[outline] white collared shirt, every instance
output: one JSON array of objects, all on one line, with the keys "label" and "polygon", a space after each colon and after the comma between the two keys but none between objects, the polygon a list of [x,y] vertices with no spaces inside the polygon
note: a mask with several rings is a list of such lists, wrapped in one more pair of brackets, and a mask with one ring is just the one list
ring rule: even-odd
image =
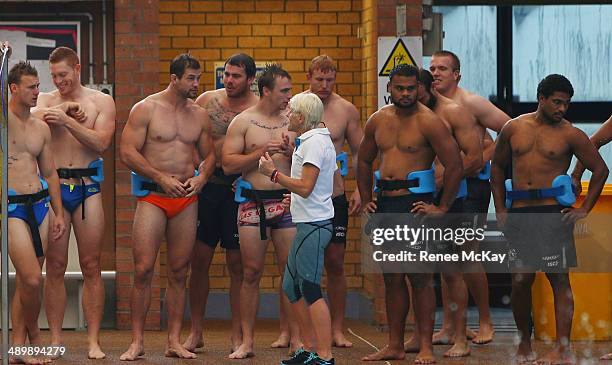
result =
[{"label": "white collared shirt", "polygon": [[334,210],[332,200],[334,172],[337,168],[336,159],[336,152],[328,128],[315,128],[304,133],[296,139],[296,148],[292,154],[291,178],[298,179],[302,176],[303,165],[307,163],[319,168],[319,174],[313,190],[307,199],[305,199],[294,193],[291,194],[291,204],[290,208],[293,222],[297,223],[308,222],[314,222],[334,218]]}]

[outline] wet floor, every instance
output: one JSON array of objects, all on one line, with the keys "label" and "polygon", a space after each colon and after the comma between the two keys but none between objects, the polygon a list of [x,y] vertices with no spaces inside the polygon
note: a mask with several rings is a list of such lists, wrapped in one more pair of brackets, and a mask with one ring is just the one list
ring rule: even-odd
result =
[{"label": "wet floor", "polygon": [[[145,357],[136,362],[142,364],[208,364],[212,365],[223,364],[267,365],[277,364],[286,357],[286,349],[271,349],[267,346],[275,340],[278,333],[278,321],[264,320],[257,322],[256,333],[255,357],[247,360],[231,360],[227,358],[230,349],[228,321],[207,321],[204,352],[198,353],[198,360],[185,360],[164,358],[166,332],[148,331],[145,335]],[[108,359],[98,361],[86,360],[86,333],[78,331],[66,331],[64,336],[67,353],[62,359],[54,361],[53,364],[91,364],[102,365],[119,363],[119,357],[127,347],[130,341],[130,331],[103,330],[101,336],[101,342]],[[450,346],[435,346],[434,350],[438,364],[472,364],[485,365],[512,364],[512,356],[515,351],[513,333],[502,333],[496,335],[494,342],[480,346],[472,345],[472,355],[466,358],[456,359],[445,359],[442,355]],[[361,357],[374,351],[373,346],[381,347],[386,344],[387,333],[382,332],[375,327],[354,321],[347,321],[347,325],[354,334],[347,333],[347,337],[355,346],[350,349],[334,349],[336,364],[367,364],[360,361]],[[612,361],[599,363],[598,358],[603,353],[612,351],[612,341],[598,342],[576,341],[571,344],[577,355],[579,364],[612,364]],[[538,340],[535,344],[535,350],[539,353],[545,353],[550,345]],[[414,354],[407,354],[405,361],[390,361],[389,364],[408,364],[414,360]],[[43,330],[43,338],[48,340],[48,332]],[[371,364],[387,364],[383,360]],[[186,338],[188,332],[184,331],[182,339]]]}]

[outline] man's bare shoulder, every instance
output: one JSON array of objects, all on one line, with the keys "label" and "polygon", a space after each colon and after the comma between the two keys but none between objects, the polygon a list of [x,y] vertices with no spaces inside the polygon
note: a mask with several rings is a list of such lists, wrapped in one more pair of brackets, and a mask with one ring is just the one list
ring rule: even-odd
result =
[{"label": "man's bare shoulder", "polygon": [[518,116],[509,120],[508,123],[511,125],[520,125],[526,123],[535,121],[535,114],[533,113],[526,113]]},{"label": "man's bare shoulder", "polygon": [[190,99],[188,98],[185,103],[185,108],[192,110],[192,109],[195,110],[197,106],[196,102],[192,99]]},{"label": "man's bare shoulder", "polygon": [[387,105],[382,107],[378,110],[372,114],[370,116],[366,122],[364,127],[364,131],[371,130],[369,131],[375,130],[382,125],[388,124],[390,120],[397,119],[397,116],[395,110],[395,106],[391,105]]},{"label": "man's bare shoulder", "polygon": [[135,104],[132,108],[132,113],[141,113],[148,114],[153,113],[156,107],[160,105],[159,93],[153,94],[146,97]]},{"label": "man's bare shoulder", "polygon": [[458,92],[459,92],[459,98],[454,98],[453,100],[458,103],[465,107],[477,117],[499,111],[499,112],[503,112],[498,108],[489,100],[481,96],[471,92],[465,89],[460,88]]},{"label": "man's bare shoulder", "polygon": [[369,116],[368,123],[380,123],[380,121],[390,118],[395,118],[396,116],[395,111],[395,107],[392,105],[386,105],[381,108]]},{"label": "man's bare shoulder", "polygon": [[459,100],[455,99],[455,101],[468,106],[475,107],[490,103],[491,102],[483,97],[463,88],[458,88],[458,92]]},{"label": "man's bare shoulder", "polygon": [[356,107],[349,101],[343,97],[335,93],[332,93],[331,98],[333,99],[329,102],[333,103],[333,107],[338,108],[336,109],[340,110],[348,115],[358,113],[358,111]]},{"label": "man's bare shoulder", "polygon": [[188,98],[186,108],[191,113],[195,114],[199,117],[200,116],[207,115],[206,111],[199,105],[194,101]]},{"label": "man's bare shoulder", "polygon": [[439,119],[439,117],[430,109],[420,102],[417,102],[416,109],[416,114],[419,118],[428,119]]},{"label": "man's bare shoulder", "polygon": [[111,102],[115,103],[111,95],[102,92],[98,90],[86,87],[84,87],[85,92],[85,96],[93,101],[97,104],[98,103],[107,103]]},{"label": "man's bare shoulder", "polygon": [[147,96],[138,103],[143,103],[147,105],[158,105],[162,103],[163,103],[163,99],[162,95],[163,91],[159,91],[161,92],[151,94]]},{"label": "man's bare shoulder", "polygon": [[240,113],[236,115],[236,118],[240,117],[243,118],[249,118],[258,117],[260,114],[257,109],[257,107],[258,106],[254,105],[247,108],[243,111]]},{"label": "man's bare shoulder", "polygon": [[108,94],[106,94],[96,89],[91,88],[84,86],[83,87],[84,93],[87,97],[91,97],[96,98],[102,96],[108,96]]},{"label": "man's bare shoulder", "polygon": [[260,116],[256,109],[256,106],[251,106],[235,116],[231,122],[232,125],[241,124],[239,125],[244,125],[248,123],[252,120],[255,119],[259,119]]},{"label": "man's bare shoulder", "polygon": [[487,112],[491,111],[491,108],[497,108],[490,101],[481,96],[462,88],[458,88],[457,96],[453,98],[453,101],[465,107],[472,113],[476,116],[487,113]]},{"label": "man's bare shoulder", "polygon": [[564,119],[560,122],[560,126],[562,130],[574,136],[579,135],[586,134],[581,129],[575,126],[569,121],[565,119]]},{"label": "man's bare shoulder", "polygon": [[518,116],[507,121],[504,125],[503,130],[506,134],[514,132],[520,128],[530,128],[534,126],[535,120],[535,113],[527,113]]},{"label": "man's bare shoulder", "polygon": [[470,113],[469,109],[455,101],[451,99],[444,97],[442,97],[439,102],[439,104],[445,114],[452,115],[456,113]]},{"label": "man's bare shoulder", "polygon": [[426,126],[432,124],[432,123],[437,124],[443,123],[442,118],[435,113],[430,109],[421,103],[419,101],[417,107],[417,111],[415,114],[416,119],[420,126]]},{"label": "man's bare shoulder", "polygon": [[43,92],[39,93],[37,101],[37,107],[48,107],[53,106],[62,102],[58,90],[53,90],[55,91],[47,92]]},{"label": "man's bare shoulder", "polygon": [[[436,114],[445,120],[450,120],[453,116],[462,111],[460,108],[456,108],[460,105],[458,103],[448,98],[442,96],[438,96],[436,102],[432,109]],[[464,108],[464,110],[468,110]]]},{"label": "man's bare shoulder", "polygon": [[33,114],[30,114],[30,116],[29,120],[34,126],[38,127],[43,126],[48,128],[48,124],[44,122],[41,118],[39,118]]},{"label": "man's bare shoulder", "polygon": [[195,102],[199,105],[203,107],[205,107],[210,101],[214,99],[226,97],[225,88],[220,88],[222,89],[210,90],[206,91],[199,96],[198,97]]},{"label": "man's bare shoulder", "polygon": [[30,121],[34,127],[36,131],[37,131],[45,136],[49,135],[50,137],[50,128],[48,124],[46,123],[41,119],[31,114],[30,117]]}]

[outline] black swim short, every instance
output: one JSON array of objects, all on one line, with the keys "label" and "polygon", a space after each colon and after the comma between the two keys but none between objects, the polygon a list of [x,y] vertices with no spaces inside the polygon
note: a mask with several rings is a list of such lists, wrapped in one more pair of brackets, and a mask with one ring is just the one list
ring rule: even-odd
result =
[{"label": "black swim short", "polygon": [[491,188],[489,180],[484,180],[469,177],[467,179],[468,194],[463,204],[463,211],[466,213],[470,213],[470,218],[473,228],[485,228],[491,197]]},{"label": "black swim short", "polygon": [[560,211],[566,207],[559,205],[544,205],[509,209],[506,224],[503,231],[508,242],[509,252],[509,261],[511,272],[533,272],[537,271],[552,272],[568,272],[569,268],[578,266],[573,231],[574,225],[565,223],[561,220],[563,215]]},{"label": "black swim short", "polygon": [[[412,228],[419,228],[423,226],[422,219],[410,213],[415,202],[422,201],[426,203],[433,203],[434,199],[432,193],[426,194],[410,194],[398,196],[382,196],[377,199],[377,210],[376,214],[371,215],[365,227],[365,233],[369,235],[375,234],[374,229],[385,230],[394,229],[398,226]],[[402,241],[387,240],[379,247],[384,253],[396,254],[402,252],[410,252],[418,256],[421,251],[428,251],[428,241],[419,239],[408,242]],[[427,262],[421,262],[419,260],[410,262],[383,262],[379,264],[383,272],[390,273],[418,273],[431,272],[431,264]]]},{"label": "black swim short", "polygon": [[[468,215],[464,214],[465,208],[465,198],[456,198],[447,213],[442,217],[434,220],[430,220],[428,226],[439,228],[445,232],[449,229],[454,230],[459,230],[471,227]],[[430,240],[428,247],[428,252],[438,254],[461,254],[464,242],[462,240],[459,245],[457,242],[440,239]],[[452,271],[456,271],[460,267],[458,262],[445,262],[438,265],[442,270],[452,269]],[[444,189],[442,188],[435,198],[435,204],[439,205]]]},{"label": "black swim short", "polygon": [[224,175],[221,169],[217,168],[210,182],[207,183],[199,194],[198,217],[197,240],[215,248],[220,240],[222,247],[226,249],[239,249],[239,238],[236,220],[238,208],[238,204],[234,200],[234,193],[232,190],[232,182],[240,175]]},{"label": "black swim short", "polygon": [[349,204],[346,196],[343,194],[332,199],[334,210],[334,216],[332,219],[333,229],[333,233],[331,243],[346,244],[347,235],[348,231],[348,225],[349,219],[348,210]]}]

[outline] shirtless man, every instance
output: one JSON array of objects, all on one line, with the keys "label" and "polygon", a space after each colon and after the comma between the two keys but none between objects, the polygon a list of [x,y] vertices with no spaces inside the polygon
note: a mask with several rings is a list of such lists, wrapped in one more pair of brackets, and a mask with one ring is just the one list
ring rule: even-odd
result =
[{"label": "shirtless man", "polygon": [[[62,235],[65,230],[58,178],[51,149],[51,133],[46,123],[30,114],[30,109],[36,105],[39,94],[39,82],[37,70],[28,63],[22,61],[13,66],[8,73],[8,84],[12,95],[8,108],[8,178],[9,198],[8,229],[9,255],[16,271],[16,287],[11,309],[13,341],[12,346],[16,348],[26,345],[28,338],[30,345],[41,345],[40,331],[38,327],[38,318],[41,305],[42,267],[45,257],[49,230],[55,240]],[[11,363],[42,364],[51,360],[18,355],[10,359]],[[50,230],[47,215],[49,204],[49,195],[56,217]],[[48,185],[48,188],[42,185],[38,170]]]},{"label": "shirtless man", "polygon": [[[576,361],[569,344],[573,313],[573,298],[569,277],[569,268],[577,266],[577,261],[573,235],[573,226],[575,221],[586,216],[596,203],[608,175],[608,169],[595,147],[584,133],[570,124],[564,117],[574,91],[572,85],[564,76],[552,74],[546,77],[539,83],[537,91],[538,107],[536,112],[522,115],[508,122],[499,134],[493,160],[491,176],[494,200],[499,226],[503,227],[512,255],[509,255],[512,274],[512,288],[511,303],[520,338],[516,359],[521,363],[534,361],[535,356],[531,347],[531,287],[535,277],[535,271],[544,270],[553,290],[556,324],[556,343],[553,349],[537,360],[534,364],[572,364]],[[568,194],[575,200],[567,173],[573,154],[592,174],[588,192],[580,207],[573,208],[571,199],[565,198]],[[559,178],[568,178],[560,197],[558,193],[547,192]],[[512,193],[508,192],[505,185],[506,169],[512,163]],[[519,196],[525,190],[527,196]]]},{"label": "shirtless man", "polygon": [[[122,134],[120,149],[121,161],[137,174],[150,181],[149,191],[139,197],[134,218],[133,233],[133,250],[135,271],[131,302],[132,326],[132,343],[126,352],[120,356],[121,360],[135,360],[144,354],[143,334],[146,315],[150,302],[151,281],[159,248],[165,235],[167,246],[168,287],[165,300],[168,311],[168,337],[165,355],[169,357],[196,358],[195,354],[184,348],[180,341],[180,333],[184,309],[186,277],[195,240],[197,224],[197,195],[208,180],[215,167],[215,157],[207,112],[190,99],[196,97],[201,73],[200,62],[186,54],[180,54],[170,63],[170,83],[165,90],[149,96],[134,106]],[[198,174],[194,174],[194,154],[196,150],[204,161],[198,167]]]},{"label": "shirtless man", "polygon": [[105,357],[99,345],[99,333],[104,304],[104,287],[101,275],[100,258],[105,226],[100,184],[101,160],[99,169],[85,170],[98,160],[112,142],[115,128],[115,106],[112,97],[101,92],[81,86],[80,76],[81,66],[77,55],[71,48],[59,47],[52,52],[49,58],[51,76],[57,90],[40,94],[35,114],[43,119],[51,128],[53,155],[60,179],[60,186],[67,229],[60,238],[51,242],[47,255],[47,272],[44,295],[52,345],[60,345],[62,341],[62,327],[66,305],[66,293],[64,278],[68,260],[68,249],[71,225],[74,229],[78,248],[80,265],[84,281],[82,306],[87,324],[88,340],[88,359],[101,359]]},{"label": "shirtless man", "polygon": [[[499,132],[504,124],[510,119],[508,115],[493,105],[490,101],[463,88],[458,85],[461,78],[460,69],[460,62],[457,56],[449,51],[440,51],[433,54],[429,68],[434,79],[433,86],[437,92],[464,107],[475,117],[477,122],[484,130],[489,129]],[[494,331],[489,309],[488,279],[483,269],[462,275],[466,284],[476,303],[479,313],[479,330],[472,341],[477,344],[484,344],[489,342],[493,339]],[[468,190],[468,195],[464,202],[464,212],[470,212],[477,215],[477,224],[481,227],[485,224],[491,195],[488,178],[481,179],[474,175],[467,178]],[[451,343],[454,333],[450,312],[446,304],[442,331],[434,335],[434,343],[446,344]],[[483,142],[483,165],[481,169],[490,161],[495,145],[485,132],[485,138]]]},{"label": "shirtless man", "polygon": [[[345,311],[347,287],[344,272],[344,258],[348,228],[349,216],[360,210],[361,202],[359,191],[355,190],[348,201],[345,194],[344,178],[339,168],[334,175],[334,190],[332,195],[335,215],[333,219],[334,231],[330,245],[327,246],[325,254],[325,266],[327,274],[327,284],[332,320],[332,331],[333,345],[339,347],[352,347],[352,343],[345,338],[343,331],[343,323]],[[316,94],[322,100],[324,107],[323,121],[330,132],[336,151],[337,156],[342,153],[345,141],[348,142],[351,151],[354,171],[356,171],[359,145],[363,136],[363,131],[360,124],[360,116],[356,107],[333,91],[336,78],[336,67],[332,59],[325,54],[314,58],[311,63],[307,76],[310,88],[304,92]]]},{"label": "shirtless man", "polygon": [[[368,213],[410,213],[435,217],[443,216],[450,208],[456,196],[462,175],[461,158],[457,146],[444,122],[429,109],[417,101],[417,92],[419,73],[417,68],[407,65],[399,65],[391,73],[387,88],[393,104],[382,108],[371,116],[366,123],[363,140],[360,145],[357,175],[357,180],[364,211]],[[385,283],[386,307],[389,326],[389,344],[379,351],[364,357],[363,361],[400,360],[405,358],[404,345],[404,332],[409,300],[405,279],[407,275],[413,289],[416,320],[420,335],[419,351],[414,363],[435,363],[432,345],[432,337],[435,300],[431,273],[420,271],[416,267],[408,268],[412,273],[397,271],[393,273],[383,273]],[[416,183],[416,179],[406,180],[408,174],[417,171],[429,170],[436,156],[445,167],[444,180],[445,189],[438,206],[432,204],[434,186],[429,187],[431,192],[422,194],[412,193],[404,187],[388,186],[403,183]],[[379,197],[376,202],[372,202],[372,165],[380,152],[380,166]]]},{"label": "shirtless man", "polygon": [[[421,69],[419,74],[420,78],[418,93],[419,101],[433,111],[444,123],[458,144],[462,153],[463,163],[463,176],[470,176],[478,173],[482,166],[482,151],[483,129],[467,109],[438,93],[432,89],[433,78],[429,71]],[[454,328],[458,328],[454,335],[453,346],[443,354],[448,357],[460,357],[469,355],[470,351],[465,332],[466,325],[467,291],[462,275],[456,268],[448,268],[441,266],[442,277],[449,289],[449,303],[445,304],[456,308],[452,313]],[[435,159],[437,190],[443,191],[442,180],[444,172],[444,168],[438,159]],[[418,352],[419,337],[418,328],[414,335],[405,345],[405,351],[410,352]],[[461,213],[463,209],[463,199],[456,199],[448,212]]]},{"label": "shirtless man", "polygon": [[203,346],[203,321],[209,289],[209,270],[218,241],[225,250],[227,267],[230,274],[230,302],[232,314],[232,352],[242,343],[239,296],[242,279],[242,268],[236,220],[238,205],[234,200],[232,184],[239,175],[225,175],[221,166],[221,150],[229,124],[236,115],[257,103],[257,98],[251,90],[251,86],[255,78],[256,68],[255,63],[250,56],[241,53],[230,56],[225,64],[224,77],[224,88],[205,92],[197,98],[196,103],[205,109],[211,124],[212,136],[215,148],[216,164],[215,173],[199,195],[197,236],[191,261],[191,273],[189,281],[189,296],[191,312],[191,332],[183,346],[190,351]]},{"label": "shirtless man", "polygon": [[[283,194],[289,192],[258,172],[258,160],[267,152],[271,155],[278,170],[286,174],[290,173],[291,153],[290,140],[294,138],[294,134],[289,138],[288,126],[289,122],[283,112],[291,97],[291,76],[276,63],[266,66],[258,81],[260,99],[256,105],[247,109],[236,117],[230,124],[222,150],[222,163],[225,174],[242,173],[242,182],[237,184],[239,190],[243,184],[251,185],[240,193],[244,200],[238,207],[238,231],[241,238],[240,248],[244,273],[240,296],[240,308],[242,327],[242,344],[229,357],[233,359],[242,359],[254,356],[253,348],[254,340],[254,327],[259,301],[259,284],[264,268],[269,232],[274,244],[279,271],[283,274],[287,260],[289,249],[296,230],[289,211],[285,211],[282,205]],[[298,334],[297,325],[290,320],[291,335]],[[289,305],[286,295],[282,295],[283,303],[287,314]],[[296,346],[302,345],[296,341]]]}]

